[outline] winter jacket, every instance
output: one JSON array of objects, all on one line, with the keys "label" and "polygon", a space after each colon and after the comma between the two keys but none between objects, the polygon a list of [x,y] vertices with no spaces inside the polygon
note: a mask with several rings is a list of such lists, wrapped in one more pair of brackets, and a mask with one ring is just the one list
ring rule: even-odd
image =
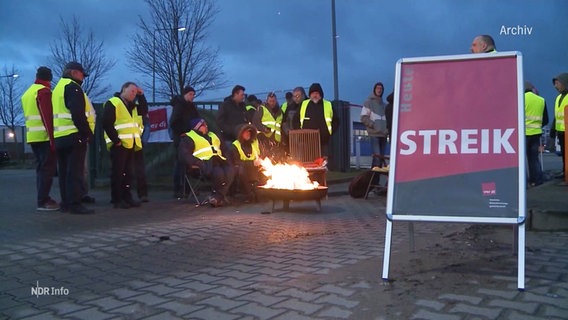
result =
[{"label": "winter jacket", "polygon": [[223,102],[220,106],[217,115],[216,120],[223,137],[225,141],[232,141],[236,140],[238,135],[238,131],[242,125],[249,123],[245,106],[244,102],[237,103],[232,99],[228,99]]},{"label": "winter jacket", "polygon": [[176,147],[179,145],[180,135],[184,134],[192,129],[190,125],[191,120],[195,119],[200,117],[199,113],[194,103],[187,101],[180,95],[173,97],[170,102],[173,108],[169,123],[172,130],[172,138]]},{"label": "winter jacket", "polygon": [[385,111],[386,106],[383,101],[381,97],[376,96],[373,91],[364,103],[361,112],[361,122],[366,126],[369,137],[370,136],[386,137],[388,135],[387,122]]}]

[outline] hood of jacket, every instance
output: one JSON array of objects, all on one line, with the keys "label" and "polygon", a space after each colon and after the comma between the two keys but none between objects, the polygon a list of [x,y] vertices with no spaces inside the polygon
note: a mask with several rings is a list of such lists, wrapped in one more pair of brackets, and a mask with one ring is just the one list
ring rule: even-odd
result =
[{"label": "hood of jacket", "polygon": [[242,125],[238,133],[238,140],[241,144],[245,143],[245,142],[242,137],[243,132],[247,131],[245,130],[250,130],[251,132],[251,141],[255,140],[257,137],[257,131],[256,127],[251,124],[245,124],[243,125]]}]

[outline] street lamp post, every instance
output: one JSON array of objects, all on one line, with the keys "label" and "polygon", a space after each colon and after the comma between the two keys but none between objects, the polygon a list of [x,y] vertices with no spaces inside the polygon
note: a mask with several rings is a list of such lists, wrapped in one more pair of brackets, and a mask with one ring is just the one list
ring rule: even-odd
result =
[{"label": "street lamp post", "polygon": [[180,27],[176,28],[160,28],[154,29],[152,34],[153,36],[153,51],[152,55],[153,59],[152,66],[152,102],[155,103],[155,91],[156,69],[156,32],[159,31],[175,31],[182,32],[186,30],[186,28],[184,27]]},{"label": "street lamp post", "polygon": [[336,23],[335,4],[335,0],[331,0],[332,8],[331,16],[332,22],[332,32],[333,54],[333,71],[334,93],[334,100],[338,100],[339,98],[338,87],[338,79],[337,52],[337,42]]}]

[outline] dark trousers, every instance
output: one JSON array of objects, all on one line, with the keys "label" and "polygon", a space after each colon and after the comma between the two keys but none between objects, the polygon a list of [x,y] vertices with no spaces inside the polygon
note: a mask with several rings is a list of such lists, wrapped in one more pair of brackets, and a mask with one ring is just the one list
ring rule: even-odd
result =
[{"label": "dark trousers", "polygon": [[111,203],[118,203],[122,201],[131,201],[132,197],[130,192],[132,177],[134,153],[134,148],[130,149],[127,149],[121,146],[112,146],[110,150],[111,162]]},{"label": "dark trousers", "polygon": [[61,195],[61,202],[65,208],[70,208],[76,205],[80,205],[81,201],[84,166],[87,144],[79,142],[78,136],[74,134],[56,139],[58,165],[59,171],[59,183]]},{"label": "dark trousers", "polygon": [[235,173],[234,172],[234,167],[228,163],[224,163],[226,164],[214,165],[204,173],[207,178],[211,179],[212,184],[214,193],[218,194],[222,196],[222,198],[226,197],[233,182]]},{"label": "dark trousers", "polygon": [[540,134],[535,135],[526,136],[526,153],[529,172],[529,183],[533,183],[539,185],[543,183],[543,175],[541,166],[539,158]]},{"label": "dark trousers", "polygon": [[145,171],[145,167],[144,154],[143,150],[139,150],[134,152],[134,165],[136,180],[137,194],[139,198],[144,197],[148,195],[147,187],[147,183]]},{"label": "dark trousers", "polygon": [[239,165],[235,166],[236,170],[236,182],[238,182],[238,187],[240,192],[248,196],[254,195],[256,185],[264,184],[265,180],[260,177],[262,174],[256,166],[254,166],[253,161],[242,161]]},{"label": "dark trousers", "polygon": [[52,186],[53,178],[55,176],[57,168],[57,159],[56,152],[50,148],[50,141],[45,142],[39,142],[29,143],[36,158],[36,176],[37,198],[37,205],[40,206],[44,205],[47,201],[51,199],[49,194]]},{"label": "dark trousers", "polygon": [[557,134],[558,140],[560,145],[562,160],[562,171],[564,172],[566,158],[565,160],[565,146],[564,148],[565,140],[565,132],[558,131],[556,134]]}]

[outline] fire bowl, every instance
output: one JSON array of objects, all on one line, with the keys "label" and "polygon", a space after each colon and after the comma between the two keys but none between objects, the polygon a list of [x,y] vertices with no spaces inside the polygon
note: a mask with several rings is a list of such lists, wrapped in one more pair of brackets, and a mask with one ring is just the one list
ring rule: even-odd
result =
[{"label": "fire bowl", "polygon": [[322,186],[318,186],[317,188],[304,190],[300,189],[284,189],[270,188],[263,186],[257,186],[257,192],[258,196],[266,198],[272,200],[272,211],[274,211],[275,201],[279,200],[283,201],[283,209],[288,211],[290,201],[317,201],[317,211],[321,211],[321,199],[325,197],[328,191],[328,187]]}]

